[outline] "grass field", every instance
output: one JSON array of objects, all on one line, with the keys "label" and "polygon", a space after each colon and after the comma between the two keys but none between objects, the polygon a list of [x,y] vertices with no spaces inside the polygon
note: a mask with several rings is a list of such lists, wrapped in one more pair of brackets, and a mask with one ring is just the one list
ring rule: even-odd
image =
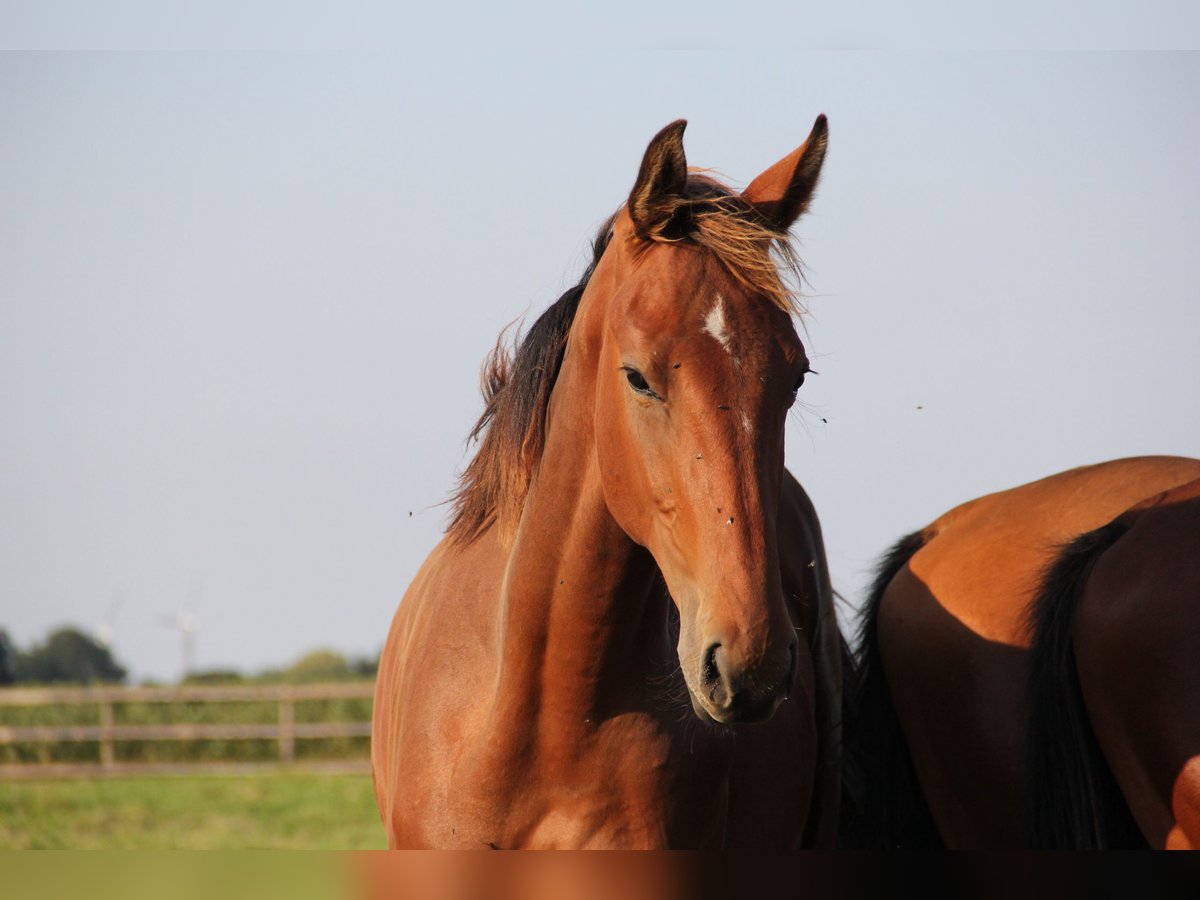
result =
[{"label": "grass field", "polygon": [[264,848],[328,850],[373,849],[385,847],[385,838],[376,809],[369,775],[322,775],[289,773],[246,776],[196,776],[0,783],[0,847],[23,849],[235,849]]}]

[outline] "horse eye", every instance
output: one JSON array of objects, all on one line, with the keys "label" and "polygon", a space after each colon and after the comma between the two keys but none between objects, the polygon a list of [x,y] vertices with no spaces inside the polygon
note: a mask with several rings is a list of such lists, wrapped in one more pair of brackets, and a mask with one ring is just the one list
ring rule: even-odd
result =
[{"label": "horse eye", "polygon": [[653,391],[641,373],[630,367],[624,367],[628,383],[632,389],[639,393],[652,397],[658,398],[658,395]]},{"label": "horse eye", "polygon": [[791,394],[789,406],[795,403],[799,389],[803,386],[807,372],[802,372],[798,377],[791,390]]}]

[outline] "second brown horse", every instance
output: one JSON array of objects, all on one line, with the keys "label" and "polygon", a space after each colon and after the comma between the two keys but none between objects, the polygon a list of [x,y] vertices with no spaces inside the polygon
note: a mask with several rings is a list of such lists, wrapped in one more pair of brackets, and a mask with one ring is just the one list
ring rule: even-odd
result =
[{"label": "second brown horse", "polygon": [[863,620],[859,690],[851,730],[846,843],[878,847],[948,846],[961,848],[1190,846],[1200,841],[1200,487],[1200,459],[1144,456],[1080,468],[963,504],[897,545],[882,565]]}]

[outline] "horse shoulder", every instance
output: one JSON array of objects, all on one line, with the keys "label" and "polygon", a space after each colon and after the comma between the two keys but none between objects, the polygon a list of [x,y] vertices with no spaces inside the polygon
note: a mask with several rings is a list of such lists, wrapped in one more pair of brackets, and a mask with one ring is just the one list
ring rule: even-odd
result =
[{"label": "horse shoulder", "polygon": [[398,606],[382,652],[377,678],[372,739],[372,758],[377,798],[391,842],[409,845],[461,845],[461,837],[453,825],[441,826],[457,817],[452,787],[461,758],[479,743],[475,737],[488,704],[480,701],[494,677],[497,649],[495,604],[504,563],[498,546],[486,535],[464,548],[444,540],[427,558]]}]

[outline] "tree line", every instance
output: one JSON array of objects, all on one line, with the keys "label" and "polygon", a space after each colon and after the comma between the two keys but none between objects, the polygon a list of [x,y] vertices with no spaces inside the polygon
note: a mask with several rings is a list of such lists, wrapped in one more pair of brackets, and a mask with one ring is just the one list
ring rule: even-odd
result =
[{"label": "tree line", "polygon": [[[66,626],[52,632],[41,642],[24,649],[18,648],[5,629],[0,628],[0,686],[23,684],[67,684],[126,683],[129,671],[114,656],[110,648],[78,628]],[[339,681],[375,677],[377,657],[349,658],[332,650],[320,649],[306,653],[287,666],[249,673],[228,669],[198,671],[190,673],[182,680],[182,684],[218,684]]]}]

